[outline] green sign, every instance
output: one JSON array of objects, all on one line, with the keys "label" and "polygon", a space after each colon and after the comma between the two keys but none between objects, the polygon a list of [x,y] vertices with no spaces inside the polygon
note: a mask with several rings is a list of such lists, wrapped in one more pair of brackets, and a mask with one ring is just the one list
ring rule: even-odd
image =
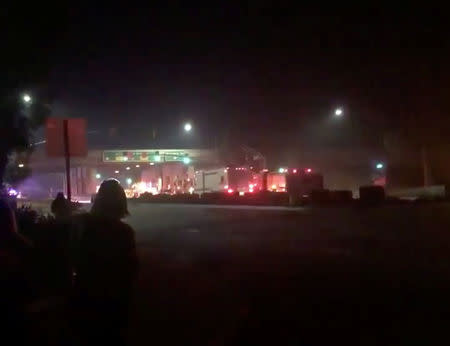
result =
[{"label": "green sign", "polygon": [[171,150],[107,150],[103,152],[103,162],[120,163],[124,163],[128,162],[139,163],[152,162],[156,163],[161,162],[182,162],[186,164],[190,163],[191,159],[189,158],[188,154],[183,151]]}]

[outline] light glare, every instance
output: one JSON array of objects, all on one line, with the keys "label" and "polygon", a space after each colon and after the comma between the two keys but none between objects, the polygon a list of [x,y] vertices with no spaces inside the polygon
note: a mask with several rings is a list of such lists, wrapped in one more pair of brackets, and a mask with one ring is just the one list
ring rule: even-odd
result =
[{"label": "light glare", "polygon": [[343,115],[343,111],[342,108],[337,108],[335,111],[335,115],[339,117]]},{"label": "light glare", "polygon": [[32,100],[30,95],[28,94],[24,94],[23,97],[23,101],[26,103],[30,103],[31,101]]}]

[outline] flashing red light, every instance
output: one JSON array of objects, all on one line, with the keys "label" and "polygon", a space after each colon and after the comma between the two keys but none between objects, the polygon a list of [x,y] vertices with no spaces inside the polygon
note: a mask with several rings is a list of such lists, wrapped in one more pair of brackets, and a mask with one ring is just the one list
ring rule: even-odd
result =
[{"label": "flashing red light", "polygon": [[293,169],[293,172],[294,174],[297,173],[297,169]]},{"label": "flashing red light", "polygon": [[312,171],[311,167],[310,169],[309,167],[307,170],[306,168],[306,173],[311,173]]},{"label": "flashing red light", "polygon": [[230,189],[227,190],[228,193],[231,194],[235,191],[234,190],[230,188]]}]

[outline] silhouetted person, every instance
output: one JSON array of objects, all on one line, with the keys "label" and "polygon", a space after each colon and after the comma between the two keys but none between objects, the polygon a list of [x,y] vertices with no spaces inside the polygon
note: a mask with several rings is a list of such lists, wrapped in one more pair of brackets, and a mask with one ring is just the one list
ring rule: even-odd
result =
[{"label": "silhouetted person", "polygon": [[[26,239],[17,233],[17,227],[15,217],[7,201],[0,199],[0,310],[3,317],[0,326],[1,334],[3,340],[14,340],[14,344],[21,344],[24,340],[27,328],[26,323],[25,308],[32,298],[32,293],[30,285],[30,260],[32,248],[31,243]],[[12,335],[13,339],[7,337]]]},{"label": "silhouetted person", "polygon": [[84,221],[84,230],[80,236],[75,254],[74,307],[76,312],[75,321],[82,338],[82,344],[109,345],[124,344],[123,333],[127,323],[130,297],[132,285],[136,272],[137,262],[134,233],[132,228],[120,220],[128,215],[126,196],[123,189],[117,180],[106,180],[101,185],[90,213]]},{"label": "silhouetted person", "polygon": [[54,214],[56,218],[64,218],[70,216],[71,212],[70,202],[67,200],[62,192],[59,192],[56,197],[51,204],[51,210],[53,214]]}]

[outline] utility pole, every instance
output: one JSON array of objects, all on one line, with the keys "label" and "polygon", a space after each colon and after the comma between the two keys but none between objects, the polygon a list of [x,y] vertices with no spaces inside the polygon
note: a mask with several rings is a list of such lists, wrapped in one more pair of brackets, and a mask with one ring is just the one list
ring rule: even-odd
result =
[{"label": "utility pole", "polygon": [[63,132],[64,146],[64,150],[66,174],[67,194],[67,198],[70,203],[71,200],[71,187],[70,166],[70,157],[69,138],[68,123],[68,119],[64,119],[63,122]]}]

